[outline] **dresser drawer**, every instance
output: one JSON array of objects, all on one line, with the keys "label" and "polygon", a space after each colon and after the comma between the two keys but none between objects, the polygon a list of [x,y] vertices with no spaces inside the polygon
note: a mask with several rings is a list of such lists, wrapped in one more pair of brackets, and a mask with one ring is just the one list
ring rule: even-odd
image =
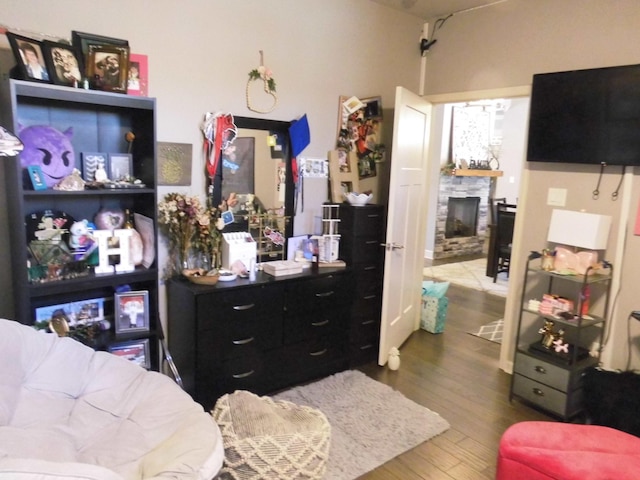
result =
[{"label": "dresser drawer", "polygon": [[377,236],[375,237],[353,237],[347,244],[345,241],[344,248],[341,243],[341,250],[340,257],[345,259],[345,261],[349,264],[380,262],[384,254],[384,248],[382,240]]},{"label": "dresser drawer", "polygon": [[350,280],[350,276],[342,275],[328,275],[326,276],[317,278],[292,284],[288,288],[286,296],[286,310],[289,312],[303,311],[308,312],[327,309],[332,309],[349,303],[352,296],[353,289]]},{"label": "dresser drawer", "polygon": [[350,310],[348,306],[344,306],[339,308],[322,310],[308,313],[287,315],[284,324],[284,343],[289,344],[296,343],[305,340],[317,338],[323,336],[332,336],[336,334],[342,335],[349,328]]},{"label": "dresser drawer", "polygon": [[376,205],[367,205],[360,207],[353,207],[345,204],[340,206],[340,216],[341,222],[340,226],[342,234],[353,236],[372,236],[381,239],[384,231],[384,212],[383,207]]},{"label": "dresser drawer", "polygon": [[282,343],[282,314],[278,317],[258,317],[251,319],[238,319],[218,324],[219,328],[212,330],[207,330],[200,333],[197,339],[198,344],[203,346],[199,350],[205,358],[213,358],[226,359],[248,354],[254,351],[259,351],[279,347]]},{"label": "dresser drawer", "polygon": [[286,375],[296,377],[302,372],[316,372],[323,366],[346,360],[346,352],[348,341],[346,333],[340,337],[326,337],[300,342],[296,344],[287,346],[284,349],[285,353],[281,359],[285,362],[280,366],[282,372]]},{"label": "dresser drawer", "polygon": [[198,330],[203,331],[213,329],[228,328],[236,323],[261,317],[265,318],[281,317],[284,303],[284,289],[279,285],[263,286],[253,289],[248,288],[231,290],[225,290],[208,295],[198,296]]},{"label": "dresser drawer", "polygon": [[569,382],[570,378],[570,371],[561,367],[520,352],[516,352],[514,371],[533,380],[549,386],[563,392],[567,392],[571,387]]},{"label": "dresser drawer", "polygon": [[379,259],[372,262],[352,265],[355,281],[355,291],[356,295],[360,295],[372,292],[377,292],[382,290],[383,278],[383,266]]},{"label": "dresser drawer", "polygon": [[367,343],[372,342],[376,343],[379,341],[380,327],[380,314],[374,317],[370,317],[357,315],[352,317],[349,333],[350,341],[352,343]]},{"label": "dresser drawer", "polygon": [[572,392],[570,396],[563,392],[550,387],[544,384],[525,377],[519,374],[514,374],[513,394],[518,396],[547,410],[564,417],[569,417],[580,411],[582,407],[582,388]]}]

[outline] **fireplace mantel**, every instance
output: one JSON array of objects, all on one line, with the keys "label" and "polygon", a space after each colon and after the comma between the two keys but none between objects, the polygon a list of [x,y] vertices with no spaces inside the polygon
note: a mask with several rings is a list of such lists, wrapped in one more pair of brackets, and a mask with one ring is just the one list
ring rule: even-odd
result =
[{"label": "fireplace mantel", "polygon": [[503,176],[503,171],[495,170],[470,169],[469,169],[456,169],[453,173],[454,176],[482,177],[499,177]]}]

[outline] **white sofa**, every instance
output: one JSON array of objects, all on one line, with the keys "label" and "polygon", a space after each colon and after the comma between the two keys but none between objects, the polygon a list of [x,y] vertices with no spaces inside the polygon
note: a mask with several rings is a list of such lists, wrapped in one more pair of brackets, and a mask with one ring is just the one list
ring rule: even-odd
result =
[{"label": "white sofa", "polygon": [[224,458],[224,451],[220,431],[212,418],[168,377],[156,372],[149,372],[128,361],[105,352],[97,352],[74,340],[36,331],[15,321],[0,319],[0,479],[99,479],[103,480],[156,479],[212,479],[220,469]]}]

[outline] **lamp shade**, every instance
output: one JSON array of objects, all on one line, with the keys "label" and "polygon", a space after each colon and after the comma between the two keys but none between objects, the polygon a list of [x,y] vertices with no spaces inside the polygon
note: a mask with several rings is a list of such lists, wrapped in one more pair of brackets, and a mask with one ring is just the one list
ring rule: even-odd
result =
[{"label": "lamp shade", "polygon": [[547,240],[554,243],[581,248],[597,250],[602,250],[606,249],[611,223],[611,216],[566,210],[553,209],[551,218]]}]

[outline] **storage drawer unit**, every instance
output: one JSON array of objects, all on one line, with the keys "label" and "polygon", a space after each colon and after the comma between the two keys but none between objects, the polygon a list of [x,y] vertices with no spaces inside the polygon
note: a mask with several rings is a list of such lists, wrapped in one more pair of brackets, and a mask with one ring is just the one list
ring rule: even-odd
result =
[{"label": "storage drawer unit", "polygon": [[265,394],[293,384],[336,372],[348,367],[347,347],[350,312],[353,290],[350,272],[345,269],[324,269],[317,274],[309,273],[278,278],[259,271],[256,281],[241,280],[209,286],[195,285],[183,279],[173,279],[168,284],[169,328],[169,347],[183,379],[186,390],[207,409],[211,408],[219,396],[241,388],[259,394]]},{"label": "storage drawer unit", "polygon": [[340,205],[340,231],[341,237],[340,256],[353,271],[355,291],[351,312],[349,356],[353,366],[377,359],[379,346],[379,337],[382,301],[382,290],[384,275],[384,252],[385,224],[384,207],[380,205],[369,205],[354,207],[346,203]]}]

